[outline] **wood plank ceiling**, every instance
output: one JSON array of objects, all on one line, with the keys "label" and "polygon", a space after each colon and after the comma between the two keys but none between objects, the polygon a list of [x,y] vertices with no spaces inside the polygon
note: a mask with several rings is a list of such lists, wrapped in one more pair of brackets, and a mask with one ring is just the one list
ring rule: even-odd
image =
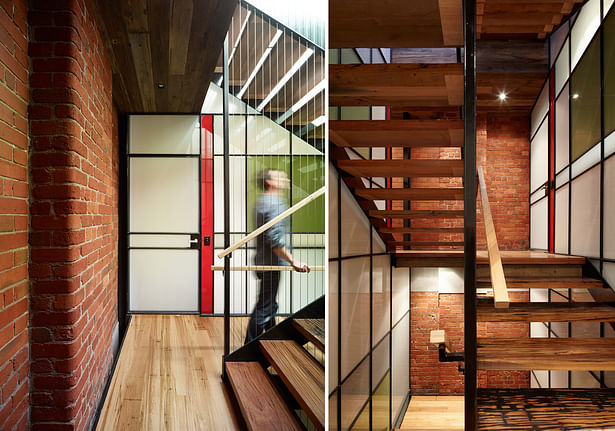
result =
[{"label": "wood plank ceiling", "polygon": [[89,0],[111,62],[113,73],[113,97],[121,113],[195,113],[200,112],[220,52],[237,2],[229,0],[131,0],[116,2],[105,0]]}]

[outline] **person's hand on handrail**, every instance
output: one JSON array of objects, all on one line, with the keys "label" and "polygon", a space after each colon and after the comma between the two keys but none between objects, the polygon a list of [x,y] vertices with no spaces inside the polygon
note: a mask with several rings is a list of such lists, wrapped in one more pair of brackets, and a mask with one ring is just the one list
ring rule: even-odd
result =
[{"label": "person's hand on handrail", "polygon": [[311,269],[308,265],[302,262],[298,261],[293,261],[291,264],[296,272],[304,272],[309,273]]}]

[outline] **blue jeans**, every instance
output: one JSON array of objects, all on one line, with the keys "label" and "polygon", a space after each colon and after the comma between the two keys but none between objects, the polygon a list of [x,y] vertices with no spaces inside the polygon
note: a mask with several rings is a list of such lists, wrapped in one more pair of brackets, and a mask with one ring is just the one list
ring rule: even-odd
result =
[{"label": "blue jeans", "polygon": [[275,315],[278,309],[278,305],[276,299],[280,276],[280,271],[274,271],[260,272],[255,273],[260,282],[259,292],[256,304],[249,321],[246,337],[244,344],[246,344],[266,331],[275,326]]}]

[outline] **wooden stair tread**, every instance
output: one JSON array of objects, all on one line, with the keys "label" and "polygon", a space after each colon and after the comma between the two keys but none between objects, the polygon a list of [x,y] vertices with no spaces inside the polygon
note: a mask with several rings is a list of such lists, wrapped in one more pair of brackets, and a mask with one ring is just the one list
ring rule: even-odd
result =
[{"label": "wooden stair tread", "polygon": [[615,338],[477,338],[477,357],[478,369],[489,370],[549,370],[608,371],[615,370]]},{"label": "wooden stair tread", "polygon": [[[581,265],[585,263],[586,261],[585,257],[557,254],[539,251],[525,250],[521,250],[517,251],[501,251],[501,255],[503,264],[530,265],[556,265],[560,264],[563,265],[576,264]],[[477,264],[488,264],[487,250],[477,250]]]},{"label": "wooden stair tread", "polygon": [[272,429],[299,430],[303,429],[294,413],[288,406],[259,362],[225,362],[226,369],[228,378],[237,400],[248,429],[254,431],[267,431]]},{"label": "wooden stair tread", "polygon": [[324,319],[308,318],[302,318],[300,319],[293,319],[293,325],[302,335],[316,346],[320,350],[324,352],[325,332],[325,324]]},{"label": "wooden stair tread", "polygon": [[368,216],[376,218],[392,218],[415,219],[422,219],[420,218],[428,219],[451,218],[464,218],[464,210],[368,210]]},{"label": "wooden stair tread", "polygon": [[464,196],[464,190],[460,187],[452,187],[448,188],[413,188],[381,189],[377,188],[365,189],[355,189],[354,193],[359,197],[372,200],[432,200],[436,201],[443,200],[463,200]]},{"label": "wooden stair tread", "polygon": [[436,160],[341,160],[337,162],[337,167],[351,175],[359,177],[459,177],[463,176],[464,168],[464,160]]},{"label": "wooden stair tread", "polygon": [[260,340],[261,349],[265,356],[287,387],[318,429],[324,430],[325,418],[324,375],[324,368],[311,357],[302,347],[293,340]]},{"label": "wooden stair tread", "polygon": [[[540,288],[544,289],[548,288],[553,289],[576,289],[603,288],[603,285],[601,281],[595,279],[582,277],[580,278],[562,277],[550,278],[518,278],[506,277],[507,288]],[[477,287],[480,288],[490,287],[491,283],[489,279],[477,279]]]},{"label": "wooden stair tread", "polygon": [[477,321],[486,322],[510,322],[514,321],[535,322],[561,322],[584,321],[615,321],[615,304],[591,302],[561,302],[541,303],[537,302],[525,303],[511,302],[508,308],[496,308],[491,304],[485,304],[479,303],[477,309]]},{"label": "wooden stair tread", "polygon": [[479,388],[477,402],[478,430],[502,431],[521,430],[570,430],[609,429],[615,427],[615,390],[611,389],[485,389]]},{"label": "wooden stair tread", "polygon": [[384,227],[378,229],[379,232],[386,233],[396,233],[400,234],[409,233],[437,233],[441,234],[460,233],[464,233],[464,227],[452,228],[428,227],[415,227],[417,228],[410,227]]},{"label": "wooden stair tread", "polygon": [[460,241],[454,242],[456,241],[388,241],[387,245],[391,247],[401,246],[402,247],[408,246],[412,247],[414,246],[419,247],[428,246],[432,246],[439,247],[437,246],[446,247],[446,246],[463,247],[465,242]]}]

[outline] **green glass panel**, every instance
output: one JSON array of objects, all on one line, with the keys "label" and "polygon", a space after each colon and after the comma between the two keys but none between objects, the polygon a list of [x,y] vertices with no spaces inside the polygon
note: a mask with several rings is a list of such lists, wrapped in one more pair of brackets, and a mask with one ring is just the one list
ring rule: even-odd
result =
[{"label": "green glass panel", "polygon": [[[317,156],[307,155],[305,156],[293,156],[293,161],[291,182],[292,182],[293,205],[297,203],[319,189],[324,186],[324,156]],[[320,232],[324,233],[325,226],[324,203],[324,196],[321,196],[301,209],[292,216],[292,226],[293,232]]]},{"label": "green glass panel", "polygon": [[[290,189],[285,192],[285,197],[290,206],[298,202],[324,185],[324,156],[292,156],[292,173],[291,169],[291,156],[279,156],[247,156],[247,203],[248,231],[252,231],[257,228],[254,213],[254,206],[262,190],[262,185],[257,183],[256,177],[263,169],[267,168],[284,171],[291,180],[293,199],[290,203]],[[324,232],[325,221],[324,212],[324,196],[319,198],[302,208],[292,218],[292,232]]]},{"label": "green glass panel", "polygon": [[611,13],[603,24],[604,28],[604,53],[603,57],[604,65],[604,102],[605,130],[606,136],[615,129],[615,13]]},{"label": "green glass panel", "polygon": [[353,431],[370,431],[369,420],[369,404],[368,402],[361,412],[351,429]]},{"label": "green glass panel", "polygon": [[390,422],[390,372],[388,372],[376,390],[372,397],[372,431],[388,431]]},{"label": "green glass panel", "polygon": [[571,81],[571,126],[572,130],[571,145],[572,162],[576,159],[601,139],[600,69],[600,35],[598,34],[586,50],[583,57],[572,74]]}]

